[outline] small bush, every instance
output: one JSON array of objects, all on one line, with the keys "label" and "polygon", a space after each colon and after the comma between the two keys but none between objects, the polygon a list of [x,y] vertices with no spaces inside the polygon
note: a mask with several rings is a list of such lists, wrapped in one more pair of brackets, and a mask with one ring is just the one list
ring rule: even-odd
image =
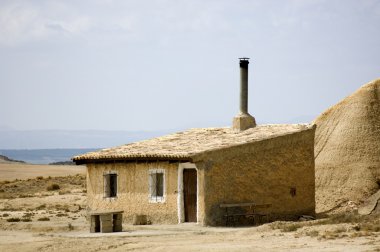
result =
[{"label": "small bush", "polygon": [[2,192],[6,192],[5,191],[4,189],[0,189],[1,194]]},{"label": "small bush", "polygon": [[14,199],[15,197],[15,195],[8,193],[2,195],[1,194],[0,199]]},{"label": "small bush", "polygon": [[283,232],[292,232],[297,230],[297,229],[302,227],[304,225],[298,224],[300,223],[284,222],[275,222],[271,224],[271,227],[274,231],[275,229],[279,229]]},{"label": "small bush", "polygon": [[320,224],[331,224],[350,223],[357,223],[361,222],[365,220],[365,217],[352,213],[344,213],[342,214],[338,214],[332,215],[327,218],[320,221]]},{"label": "small bush", "polygon": [[74,226],[70,223],[68,223],[68,227],[69,231],[70,231],[74,230]]},{"label": "small bush", "polygon": [[33,213],[28,212],[30,213],[26,213],[21,217],[26,218],[28,218],[34,215],[33,214]]},{"label": "small bush", "polygon": [[33,221],[29,218],[24,218],[20,220],[23,222],[29,222]]},{"label": "small bush", "polygon": [[57,217],[61,217],[68,216],[68,214],[64,213],[60,213],[56,214]]},{"label": "small bush", "polygon": [[41,210],[46,208],[46,204],[43,204],[37,207],[36,206],[36,210]]},{"label": "small bush", "polygon": [[17,197],[22,198],[33,197],[33,195],[29,194],[21,194]]},{"label": "small bush", "polygon": [[376,232],[380,232],[380,222],[374,223],[366,223],[360,224],[358,229],[363,231]]},{"label": "small bush", "polygon": [[320,234],[319,233],[317,230],[313,230],[305,233],[307,234],[305,235],[312,237],[316,237]]},{"label": "small bush", "polygon": [[8,221],[6,222],[20,222],[20,218],[10,218],[6,220]]},{"label": "small bush", "polygon": [[297,229],[301,227],[301,225],[297,224],[289,224],[291,225],[286,225],[280,230],[283,232],[293,232],[297,230]]},{"label": "small bush", "polygon": [[1,216],[6,217],[10,216],[8,215],[10,214],[5,213]]},{"label": "small bush", "polygon": [[345,234],[340,234],[342,233],[342,229],[341,228],[337,228],[339,229],[336,229],[332,231],[325,231],[321,236],[322,239],[334,239],[346,237],[348,236]]},{"label": "small bush", "polygon": [[36,179],[38,180],[42,180],[43,178],[43,176],[37,176]]},{"label": "small bush", "polygon": [[59,190],[59,195],[62,195],[71,193],[71,191],[69,190],[61,190],[60,192]]},{"label": "small bush", "polygon": [[19,211],[20,209],[9,206],[7,206],[3,209],[6,211]]},{"label": "small bush", "polygon": [[347,229],[343,227],[340,227],[336,229],[333,231],[336,233],[342,233],[347,231]]},{"label": "small bush", "polygon": [[50,218],[46,217],[42,217],[37,220],[39,221],[50,221]]},{"label": "small bush", "polygon": [[48,185],[46,189],[47,189],[47,191],[59,190],[60,188],[61,187],[57,184],[53,183],[53,184]]}]

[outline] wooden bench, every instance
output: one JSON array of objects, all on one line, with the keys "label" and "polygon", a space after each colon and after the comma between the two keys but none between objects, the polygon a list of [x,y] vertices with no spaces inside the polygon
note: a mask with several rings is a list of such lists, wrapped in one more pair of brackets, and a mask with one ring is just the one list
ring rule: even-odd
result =
[{"label": "wooden bench", "polygon": [[[230,224],[236,225],[236,223],[239,223],[241,218],[244,218],[249,220],[249,222],[255,225],[262,223],[263,223],[264,219],[267,223],[268,221],[268,214],[255,212],[257,209],[262,208],[267,208],[271,206],[271,204],[259,204],[252,202],[248,202],[244,203],[235,203],[225,204],[227,203],[220,204],[220,208],[225,208],[225,213],[223,217],[225,218],[227,227]],[[244,209],[247,211],[241,211],[238,213],[231,213],[231,210],[235,208],[236,210],[237,208]],[[230,208],[230,213],[229,211]]]},{"label": "wooden bench", "polygon": [[121,232],[122,230],[122,215],[123,211],[91,211],[93,212],[89,212],[90,218],[90,231],[91,233],[100,232],[104,233],[115,232]]}]

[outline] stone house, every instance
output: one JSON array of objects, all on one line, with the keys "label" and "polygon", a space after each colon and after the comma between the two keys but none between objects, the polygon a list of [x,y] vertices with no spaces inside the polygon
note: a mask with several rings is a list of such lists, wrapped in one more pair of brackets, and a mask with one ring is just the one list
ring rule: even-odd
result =
[{"label": "stone house", "polygon": [[131,223],[135,215],[145,215],[151,223],[168,223],[197,222],[203,225],[222,225],[225,211],[219,205],[225,203],[235,203],[254,202],[258,204],[267,204],[271,206],[261,210],[270,215],[272,220],[281,219],[293,219],[300,215],[315,215],[314,132],[316,126],[304,124],[284,125],[256,125],[255,120],[247,111],[248,59],[240,59],[241,85],[240,113],[233,119],[233,127],[192,129],[182,132],[85,154],[72,158],[78,164],[87,164],[87,184],[88,206],[92,211],[124,210],[124,222]]}]

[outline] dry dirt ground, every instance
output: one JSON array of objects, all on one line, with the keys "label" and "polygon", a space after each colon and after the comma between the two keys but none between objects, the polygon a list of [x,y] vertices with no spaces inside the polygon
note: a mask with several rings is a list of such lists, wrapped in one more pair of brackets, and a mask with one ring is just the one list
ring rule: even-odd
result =
[{"label": "dry dirt ground", "polygon": [[0,181],[8,180],[21,179],[25,179],[34,178],[38,176],[61,176],[81,174],[86,174],[86,170],[85,166],[58,165],[36,165],[30,164],[16,163],[6,162],[0,159]]},{"label": "dry dirt ground", "polygon": [[0,181],[0,251],[140,251],[380,251],[380,216],[360,216],[353,214],[343,214],[322,218],[315,221],[293,222],[277,222],[266,224],[256,227],[204,227],[194,224],[168,225],[151,225],[141,226],[123,225],[123,232],[107,234],[95,234],[89,233],[89,227],[86,218],[86,198],[85,179],[84,175],[58,176],[62,173],[49,173],[51,177],[44,176],[32,179]]}]

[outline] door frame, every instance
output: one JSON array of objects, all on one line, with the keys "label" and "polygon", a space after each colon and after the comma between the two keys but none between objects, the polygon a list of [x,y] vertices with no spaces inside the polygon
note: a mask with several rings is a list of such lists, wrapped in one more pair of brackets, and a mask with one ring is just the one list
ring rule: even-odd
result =
[{"label": "door frame", "polygon": [[196,216],[197,220],[196,223],[200,222],[199,221],[199,177],[198,170],[195,164],[191,163],[187,162],[189,163],[179,163],[178,170],[178,191],[177,189],[178,195],[177,199],[178,211],[178,223],[184,223],[185,221],[185,215],[184,198],[184,194],[183,173],[184,169],[195,169],[197,173],[197,191],[196,198],[197,196],[196,205],[197,203]]}]

